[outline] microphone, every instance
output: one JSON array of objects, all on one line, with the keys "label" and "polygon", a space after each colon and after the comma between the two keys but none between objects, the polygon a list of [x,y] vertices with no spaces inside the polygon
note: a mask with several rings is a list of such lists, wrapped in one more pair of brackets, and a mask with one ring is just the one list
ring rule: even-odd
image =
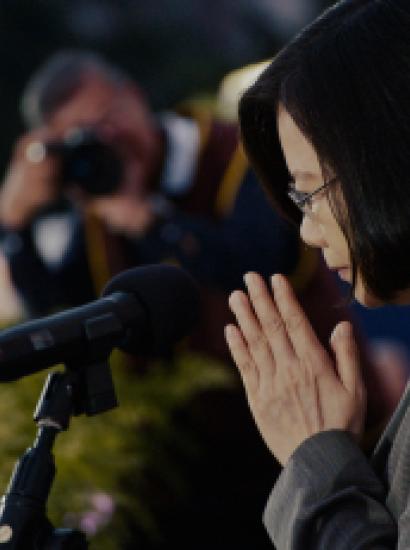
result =
[{"label": "microphone", "polygon": [[33,320],[0,332],[0,382],[12,381],[59,363],[68,363],[73,366],[106,358],[115,346],[130,353],[146,356],[158,356],[170,350],[173,345],[190,331],[197,320],[199,312],[199,293],[197,285],[188,273],[177,267],[159,264],[133,268],[122,272],[113,278],[104,289],[102,297],[90,303],[42,318]]}]

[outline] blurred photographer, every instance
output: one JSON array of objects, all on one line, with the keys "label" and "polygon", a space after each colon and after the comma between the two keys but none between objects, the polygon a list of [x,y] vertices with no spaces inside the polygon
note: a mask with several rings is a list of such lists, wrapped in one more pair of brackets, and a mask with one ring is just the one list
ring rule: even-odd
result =
[{"label": "blurred photographer", "polygon": [[[154,176],[154,171],[160,161],[162,146],[160,133],[139,90],[127,77],[92,53],[63,52],[52,58],[29,82],[22,100],[22,109],[26,124],[32,129],[16,145],[14,155],[3,185],[0,210],[2,222],[8,227],[20,229],[28,224],[42,207],[53,202],[65,190],[78,191],[72,195],[75,199],[112,194],[125,197],[135,205],[140,204],[147,195],[147,185]],[[76,161],[90,164],[86,168],[87,173],[81,173],[81,166],[73,166]],[[132,231],[135,227],[127,225],[128,217],[119,227]],[[149,211],[147,207],[136,211]]]},{"label": "blurred photographer", "polygon": [[[242,282],[242,274],[250,268],[266,274],[279,270],[289,273],[297,264],[299,254],[297,234],[272,212],[238,145],[237,126],[215,120],[208,113],[152,113],[141,91],[129,77],[94,53],[78,51],[61,51],[46,62],[28,83],[22,99],[22,113],[29,130],[17,143],[0,192],[0,220],[7,231],[5,249],[14,282],[31,314],[41,314],[59,306],[75,305],[94,298],[114,273],[131,265],[163,261],[177,262],[189,270],[202,283],[210,317],[221,314],[221,324],[228,314],[225,297],[227,292]],[[214,331],[215,322],[204,322],[205,330]],[[223,338],[218,331],[217,339],[225,353]]]}]

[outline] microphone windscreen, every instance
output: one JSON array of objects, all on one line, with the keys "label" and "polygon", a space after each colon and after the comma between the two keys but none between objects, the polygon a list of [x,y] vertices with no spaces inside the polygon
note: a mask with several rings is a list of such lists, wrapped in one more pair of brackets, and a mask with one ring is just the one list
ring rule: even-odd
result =
[{"label": "microphone windscreen", "polygon": [[[160,354],[170,350],[174,344],[192,330],[199,317],[199,289],[193,278],[185,270],[170,265],[160,264],[153,264],[129,269],[120,273],[109,282],[103,291],[104,296],[120,291],[134,295],[146,311],[147,319],[147,326],[144,331],[148,340],[144,346],[149,353]],[[139,327],[131,328],[130,332],[119,347],[124,350],[131,353],[137,353],[142,350],[136,346],[140,339],[136,333]]]}]

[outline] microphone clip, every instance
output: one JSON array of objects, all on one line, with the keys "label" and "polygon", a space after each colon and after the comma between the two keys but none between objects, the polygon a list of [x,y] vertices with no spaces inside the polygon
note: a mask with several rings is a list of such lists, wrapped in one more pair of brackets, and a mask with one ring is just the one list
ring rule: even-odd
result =
[{"label": "microphone clip", "polygon": [[7,489],[1,500],[0,511],[0,546],[8,550],[57,550],[63,548],[69,550],[85,550],[89,547],[83,532],[72,529],[55,529],[46,516],[47,501],[55,475],[55,461],[52,451],[55,440],[59,433],[68,429],[71,417],[78,414],[97,415],[118,405],[107,354],[97,359],[95,355],[91,361],[82,360],[77,363],[65,364],[65,371],[56,371],[49,374],[43,388],[34,413],[34,420],[38,427],[36,439],[16,464]]}]

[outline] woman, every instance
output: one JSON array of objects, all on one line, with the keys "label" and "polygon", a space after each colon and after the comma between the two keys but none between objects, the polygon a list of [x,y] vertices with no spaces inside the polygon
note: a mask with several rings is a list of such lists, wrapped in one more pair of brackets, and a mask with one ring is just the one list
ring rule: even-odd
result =
[{"label": "woman", "polygon": [[[337,3],[289,44],[241,98],[240,117],[244,146],[275,204],[301,225],[301,237],[308,245],[320,248],[329,267],[352,285],[352,294],[363,304],[372,307],[385,303],[402,304],[410,302],[410,5],[409,0],[347,0]],[[367,400],[353,333],[348,322],[337,324],[330,338],[332,355],[321,346],[283,275],[274,275],[270,290],[256,273],[246,274],[247,294],[236,290],[229,299],[239,326],[229,325],[226,330],[228,345],[241,374],[254,419],[269,449],[284,467],[268,502],[263,521],[277,548],[306,549],[410,548],[410,393],[408,389],[369,461],[360,448]],[[276,184],[275,174],[284,167],[273,162],[275,148],[281,147],[291,182],[288,188]]]}]

